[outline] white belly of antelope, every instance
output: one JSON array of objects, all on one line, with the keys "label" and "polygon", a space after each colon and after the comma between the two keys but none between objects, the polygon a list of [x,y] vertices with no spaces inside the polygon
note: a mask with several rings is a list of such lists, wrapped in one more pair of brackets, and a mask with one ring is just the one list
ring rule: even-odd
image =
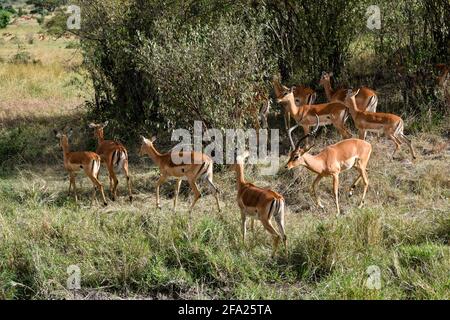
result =
[{"label": "white belly of antelope", "polygon": [[341,170],[345,171],[346,170],[351,169],[354,165],[357,159],[357,157],[353,157],[348,159],[347,160],[342,162],[341,165]]}]

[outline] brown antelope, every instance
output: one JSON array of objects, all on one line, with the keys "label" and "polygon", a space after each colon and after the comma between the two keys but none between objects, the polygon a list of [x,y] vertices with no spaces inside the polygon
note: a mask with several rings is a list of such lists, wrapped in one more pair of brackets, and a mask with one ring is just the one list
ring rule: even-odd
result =
[{"label": "brown antelope", "polygon": [[[335,102],[313,105],[304,105],[299,108],[295,106],[293,91],[292,89],[286,93],[285,93],[283,97],[278,99],[278,103],[282,104],[285,108],[290,110],[290,112],[297,123],[297,125],[289,129],[289,136],[291,137],[291,132],[301,125],[307,138],[309,136],[310,128],[316,124],[316,118],[319,117],[319,125],[321,126],[333,124],[342,136],[344,139],[349,138],[352,136],[345,126],[345,122],[348,116],[347,108],[345,104],[341,102]],[[291,145],[293,145],[293,142],[291,138]]]},{"label": "brown antelope", "polygon": [[340,215],[339,198],[338,192],[339,190],[339,174],[354,167],[358,170],[359,174],[351,186],[349,196],[353,195],[353,190],[362,179],[364,184],[364,189],[359,207],[363,206],[369,183],[366,169],[372,150],[370,143],[359,139],[348,139],[327,147],[318,154],[314,155],[308,154],[312,147],[303,149],[300,144],[309,135],[314,135],[317,131],[319,127],[318,121],[315,130],[300,139],[295,148],[290,154],[286,169],[290,170],[299,166],[303,166],[318,175],[312,185],[312,193],[316,202],[319,207],[324,208],[319,197],[317,196],[316,189],[321,179],[326,176],[333,176],[333,187],[335,202],[337,210],[337,215]]},{"label": "brown antelope", "polygon": [[[140,150],[140,156],[148,155],[156,164],[160,170],[160,177],[156,185],[156,203],[158,208],[161,208],[160,199],[160,186],[168,180],[166,179],[173,177],[177,180],[175,190],[174,209],[176,209],[178,197],[182,180],[187,180],[194,194],[194,199],[191,206],[191,212],[201,195],[198,189],[197,182],[199,178],[205,180],[210,190],[214,195],[219,212],[221,211],[218,197],[219,191],[213,183],[213,162],[211,158],[203,153],[195,152],[181,152],[177,154],[170,152],[163,154],[159,153],[154,146],[156,139],[154,136],[151,140],[141,136],[142,142]],[[174,164],[172,156],[180,157],[178,159],[184,159],[189,158],[189,163]]]},{"label": "brown antelope", "polygon": [[104,139],[104,128],[108,125],[108,121],[100,124],[90,123],[89,127],[94,130],[94,137],[97,139],[98,145],[96,152],[100,155],[102,161],[107,167],[109,175],[111,196],[113,201],[115,201],[117,197],[117,192],[118,180],[116,174],[123,170],[127,180],[129,196],[129,200],[132,201],[131,181],[130,180],[128,164],[128,154],[126,148],[119,142]]},{"label": "brown antelope", "polygon": [[359,137],[361,140],[365,140],[367,131],[370,131],[378,133],[384,133],[389,139],[393,141],[395,145],[395,149],[392,155],[393,158],[402,143],[406,143],[411,151],[412,158],[416,160],[416,156],[410,140],[403,134],[404,126],[404,122],[400,117],[394,114],[362,111],[357,106],[355,97],[358,93],[359,89],[354,94],[350,88],[347,93],[346,102],[356,127],[359,132]]},{"label": "brown antelope", "polygon": [[[308,87],[302,85],[294,86],[290,89],[287,87],[281,84],[278,77],[274,77],[273,82],[274,87],[275,95],[277,99],[281,99],[288,93],[292,90],[294,97],[294,104],[297,108],[307,104],[314,104],[316,99],[316,95],[315,91]],[[291,117],[294,117],[293,113],[292,113],[295,108],[291,109],[289,106],[285,105],[284,108],[284,118],[286,130],[291,129],[290,121]]]},{"label": "brown antelope", "polygon": [[[273,245],[272,258],[276,253],[281,239],[285,248],[285,252],[287,256],[287,238],[285,232],[285,201],[283,196],[271,190],[260,188],[250,183],[246,182],[244,174],[244,163],[246,158],[250,155],[246,151],[243,155],[237,157],[234,167],[237,179],[237,201],[241,211],[241,223],[243,242],[245,242],[247,227],[247,219],[249,216],[252,220],[252,230],[253,228],[253,219],[259,220],[267,231],[272,235],[273,241]],[[271,220],[273,216],[276,223],[278,231],[273,227]]]},{"label": "brown antelope", "polygon": [[64,134],[62,130],[60,131],[54,130],[55,135],[59,140],[59,144],[63,151],[64,167],[69,174],[70,179],[69,192],[70,197],[72,186],[75,197],[75,201],[78,201],[77,191],[75,181],[76,175],[82,168],[86,175],[92,182],[94,186],[92,197],[92,203],[96,198],[96,189],[98,188],[101,193],[104,205],[106,206],[107,204],[102,184],[98,181],[98,176],[101,164],[101,159],[99,155],[93,152],[70,152],[68,139],[73,133],[71,128],[68,133]]},{"label": "brown antelope", "polygon": [[[360,110],[365,111],[372,112],[376,112],[377,107],[378,103],[378,98],[376,94],[373,90],[366,87],[361,87],[357,96],[356,97],[356,103]],[[331,82],[332,72],[329,73],[323,72],[320,81],[320,85],[323,86],[328,100],[330,102],[334,101],[338,101],[345,102],[347,91],[347,89],[342,88],[335,91],[332,89]]]}]

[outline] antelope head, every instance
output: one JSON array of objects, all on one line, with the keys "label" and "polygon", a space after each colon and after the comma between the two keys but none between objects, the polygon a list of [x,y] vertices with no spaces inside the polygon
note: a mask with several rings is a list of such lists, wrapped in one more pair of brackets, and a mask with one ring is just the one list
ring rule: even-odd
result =
[{"label": "antelope head", "polygon": [[330,83],[331,79],[332,75],[333,77],[333,72],[330,72],[328,73],[324,71],[323,70],[319,84],[322,86],[324,86],[326,83]]},{"label": "antelope head", "polygon": [[105,121],[105,122],[98,124],[94,123],[90,123],[88,126],[89,128],[94,129],[94,136],[95,138],[99,138],[99,137],[103,138],[103,132],[104,128],[108,125],[109,121]]},{"label": "antelope head", "polygon": [[319,118],[316,114],[317,123],[313,131],[308,134],[303,136],[298,142],[295,146],[292,136],[292,131],[299,126],[297,125],[289,130],[289,135],[292,147],[292,150],[289,155],[289,159],[286,165],[286,169],[290,170],[301,165],[305,165],[306,164],[303,156],[309,152],[315,145],[302,147],[301,145],[304,140],[310,136],[315,136],[319,128],[320,122]]},{"label": "antelope head", "polygon": [[155,136],[150,139],[145,138],[144,136],[141,136],[141,145],[139,153],[139,157],[140,155],[141,157],[147,154],[147,149],[153,147],[153,143],[158,139]]},{"label": "antelope head", "polygon": [[273,81],[274,88],[275,92],[275,95],[277,100],[283,98],[290,90],[289,88],[285,86],[280,83],[279,76],[274,76]]},{"label": "antelope head", "polygon": [[295,87],[289,88],[283,86],[284,88],[281,95],[277,97],[277,102],[281,104],[283,104],[287,103],[293,99],[295,100],[294,93]]},{"label": "antelope head", "polygon": [[54,133],[56,138],[59,140],[59,145],[62,149],[63,148],[66,146],[68,146],[68,139],[72,136],[73,132],[73,129],[70,128],[67,132],[68,133],[65,133],[65,129],[57,130],[53,130]]},{"label": "antelope head", "polygon": [[356,102],[356,97],[358,94],[360,90],[359,88],[356,92],[351,91],[353,90],[352,89],[348,89],[350,90],[347,90],[346,98],[345,99],[345,103],[349,104],[353,109],[358,110],[358,108]]}]

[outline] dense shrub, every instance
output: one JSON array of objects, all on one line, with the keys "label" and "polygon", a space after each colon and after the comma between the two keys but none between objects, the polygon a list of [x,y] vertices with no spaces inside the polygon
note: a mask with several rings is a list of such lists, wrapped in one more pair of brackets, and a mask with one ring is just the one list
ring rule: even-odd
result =
[{"label": "dense shrub", "polygon": [[[322,93],[318,83],[321,71],[334,71],[336,86],[369,86],[380,92],[380,110],[416,116],[426,127],[434,123],[446,109],[445,101],[436,94],[434,67],[436,63],[448,63],[449,20],[445,0],[439,0],[432,3],[423,0],[383,1],[378,2],[381,12],[381,30],[370,30],[367,26],[367,9],[372,3],[366,0],[276,1],[241,0],[230,3],[214,0],[188,1],[173,1],[170,6],[159,0],[144,2],[134,0],[78,1],[83,13],[81,36],[86,66],[93,80],[96,98],[89,105],[93,117],[111,120],[122,139],[134,138],[143,131],[165,131],[176,126],[186,125],[186,120],[203,120],[206,125],[248,126],[249,101],[256,88],[269,91],[265,77],[280,71],[284,84],[306,83]],[[273,71],[272,61],[278,67]]]},{"label": "dense shrub", "polygon": [[4,28],[8,25],[10,21],[11,13],[5,10],[1,10],[0,8],[0,29]]},{"label": "dense shrub", "polygon": [[68,14],[67,14],[61,10],[58,10],[52,18],[44,23],[44,29],[48,34],[53,35],[59,37],[63,35],[67,30],[67,25]]},{"label": "dense shrub", "polygon": [[255,25],[249,27],[238,21],[233,22],[230,18],[223,18],[213,25],[197,26],[188,29],[183,33],[177,32],[178,27],[177,23],[166,21],[157,21],[153,40],[145,40],[140,52],[143,56],[142,69],[153,81],[156,86],[160,102],[159,113],[166,119],[178,126],[189,127],[193,119],[202,120],[206,127],[227,128],[250,126],[256,116],[252,107],[253,98],[258,86],[274,72],[270,60],[264,56],[265,50],[264,36],[261,28]]}]

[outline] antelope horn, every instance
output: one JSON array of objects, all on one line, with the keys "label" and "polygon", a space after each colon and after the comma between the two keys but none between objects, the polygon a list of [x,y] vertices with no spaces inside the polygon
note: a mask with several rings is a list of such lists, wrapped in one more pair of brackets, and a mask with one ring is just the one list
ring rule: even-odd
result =
[{"label": "antelope horn", "polygon": [[301,142],[310,136],[314,136],[317,132],[319,128],[320,124],[320,120],[318,115],[316,114],[317,123],[315,129],[311,132],[306,135],[305,135],[299,140],[297,144],[297,148],[299,148]]},{"label": "antelope horn", "polygon": [[320,119],[318,115],[316,113],[315,117],[316,115],[316,119],[317,121],[315,129],[310,133],[311,136],[315,135],[318,131],[320,124]]},{"label": "antelope horn", "polygon": [[293,131],[300,126],[298,124],[288,130],[289,137],[291,144],[292,149],[295,150],[296,147],[292,137],[292,131]]}]

